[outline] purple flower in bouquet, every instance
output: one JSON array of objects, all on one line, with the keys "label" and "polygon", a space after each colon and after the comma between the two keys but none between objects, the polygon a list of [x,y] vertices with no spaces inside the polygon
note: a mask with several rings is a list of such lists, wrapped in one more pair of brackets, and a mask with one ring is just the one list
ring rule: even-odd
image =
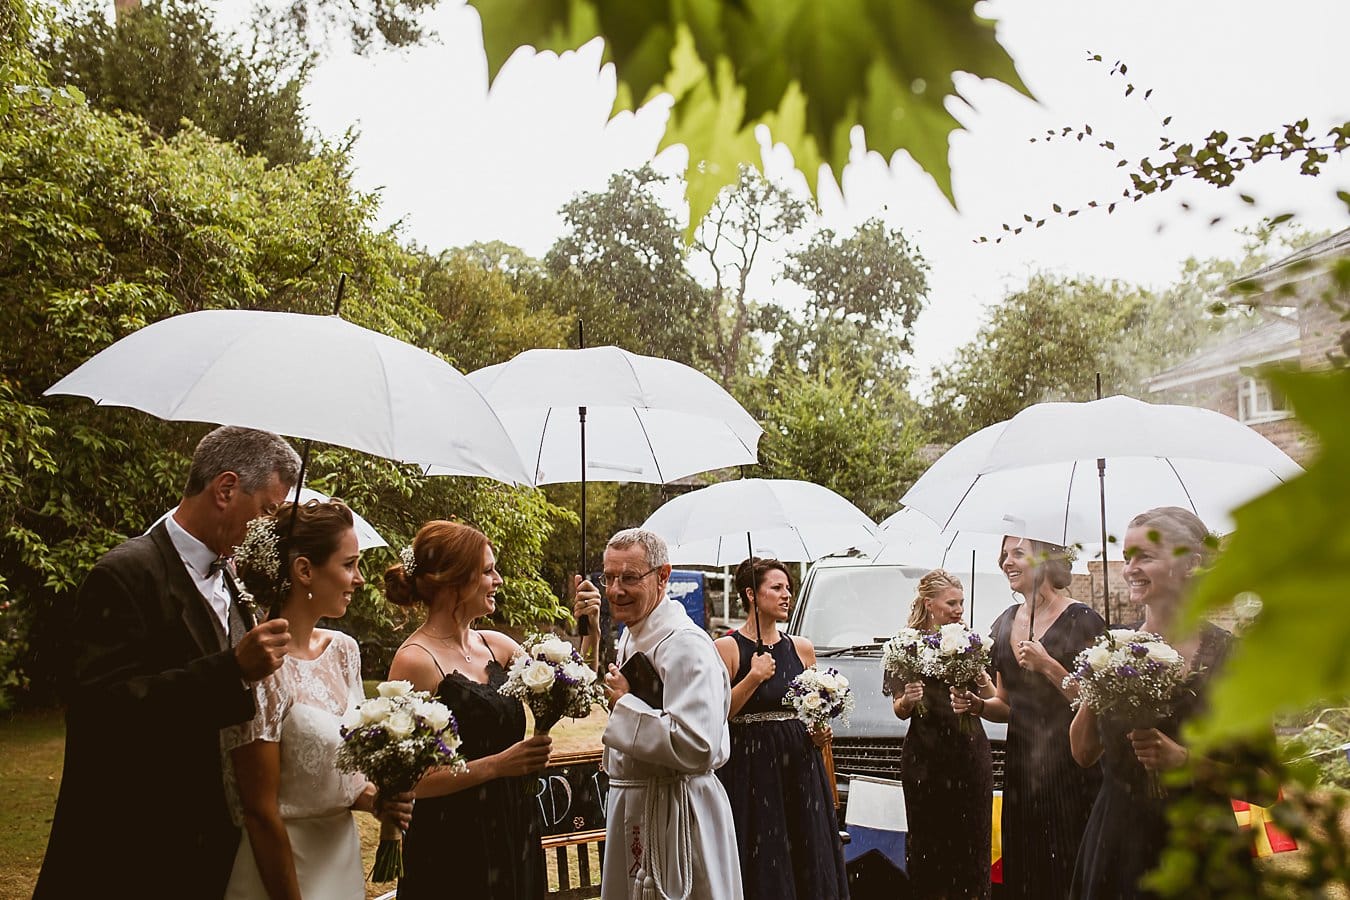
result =
[{"label": "purple flower in bouquet", "polygon": [[[339,726],[343,743],[338,750],[336,764],[340,771],[361,773],[375,785],[382,796],[410,791],[429,769],[444,765],[455,771],[467,771],[467,765],[459,753],[460,741],[454,716],[449,709],[426,692],[415,691],[407,681],[388,681],[377,686],[378,697],[363,700],[347,712]],[[372,881],[383,882],[396,880],[403,875],[401,834],[397,827],[386,823],[381,827],[381,837],[371,875]]]},{"label": "purple flower in bouquet", "polygon": [[500,693],[520,700],[529,706],[535,721],[534,734],[545,735],[564,716],[575,718],[587,716],[592,707],[604,701],[603,690],[597,682],[595,671],[585,664],[580,655],[569,642],[558,637],[533,634],[523,644],[523,652],[513,659],[506,682],[500,687]]}]

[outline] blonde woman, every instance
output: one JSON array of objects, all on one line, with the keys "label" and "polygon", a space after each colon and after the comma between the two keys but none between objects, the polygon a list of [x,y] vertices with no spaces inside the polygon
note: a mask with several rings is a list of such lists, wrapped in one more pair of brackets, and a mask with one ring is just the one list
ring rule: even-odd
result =
[{"label": "blonde woman", "polygon": [[[991,808],[993,784],[990,746],[982,726],[961,731],[946,684],[931,678],[906,683],[888,676],[882,690],[891,697],[896,717],[911,720],[903,747],[901,767],[909,829],[906,846],[907,868],[913,897],[953,900],[990,897]],[[921,577],[907,625],[921,631],[933,631],[947,624],[963,621],[964,595],[960,579],[938,568]],[[924,701],[925,713],[914,715],[920,700]]]}]

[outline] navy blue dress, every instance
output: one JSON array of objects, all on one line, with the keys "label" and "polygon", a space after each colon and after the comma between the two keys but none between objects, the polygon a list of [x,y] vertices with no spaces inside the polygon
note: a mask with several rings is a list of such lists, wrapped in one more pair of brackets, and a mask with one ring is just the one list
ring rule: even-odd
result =
[{"label": "navy blue dress", "polygon": [[[847,878],[832,791],[819,750],[813,744],[804,725],[794,718],[736,724],[739,717],[763,713],[792,713],[782,701],[792,680],[805,669],[790,638],[785,635],[767,649],[776,663],[775,675],[757,688],[730,724],[731,752],[728,762],[716,772],[728,795],[735,824],[745,900],[829,900],[848,897]],[[738,633],[734,635],[741,659],[732,685],[741,682],[749,672],[755,643]]]},{"label": "navy blue dress", "polygon": [[[906,863],[912,897],[928,900],[987,900],[991,894],[990,871],[993,777],[990,745],[979,719],[971,716],[969,733],[961,733],[958,715],[951,709],[949,687],[939,679],[923,678],[925,713],[912,712],[902,751],[901,769],[908,825]],[[903,694],[905,682],[887,676],[883,692],[891,696]]]},{"label": "navy blue dress", "polygon": [[[547,891],[544,855],[540,841],[542,818],[536,798],[537,776],[500,777],[460,792],[418,801],[404,843],[405,876],[398,882],[398,900],[463,897],[478,900],[539,900]],[[455,671],[443,676],[436,697],[453,711],[462,741],[460,752],[471,760],[501,752],[525,737],[526,719],[521,702],[498,693],[508,674],[495,658],[487,665],[488,683],[478,683]]]},{"label": "navy blue dress", "polygon": [[[1084,900],[1128,900],[1158,896],[1139,887],[1139,879],[1156,867],[1169,838],[1168,806],[1190,796],[1219,811],[1210,821],[1237,830],[1229,797],[1223,791],[1201,785],[1166,787],[1166,797],[1156,798],[1150,793],[1146,771],[1135,756],[1124,724],[1098,718],[1099,731],[1103,744],[1102,783],[1085,830],[1075,872],[1072,896]],[[1211,677],[1227,656],[1232,637],[1219,627],[1204,623],[1192,672],[1169,712],[1155,727],[1175,740],[1185,722],[1202,712]],[[1251,867],[1251,856],[1239,841],[1232,865]]]},{"label": "navy blue dress", "polygon": [[[1007,900],[1061,900],[1069,895],[1079,847],[1101,780],[1100,767],[1080,768],[1071,755],[1068,732],[1074,714],[1068,699],[1044,676],[1020,668],[1009,641],[1018,605],[1012,605],[992,625],[992,662],[1007,694],[1010,708],[1007,736],[1001,836],[1002,844],[1002,899]],[[1075,656],[1106,629],[1099,613],[1081,603],[1072,603],[1038,638],[1050,656],[1071,672]]]}]

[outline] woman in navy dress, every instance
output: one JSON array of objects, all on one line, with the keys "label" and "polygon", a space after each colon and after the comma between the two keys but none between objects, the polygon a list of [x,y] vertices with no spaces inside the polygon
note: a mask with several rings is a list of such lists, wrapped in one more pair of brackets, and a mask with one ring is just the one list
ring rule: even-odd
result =
[{"label": "woman in navy dress", "polygon": [[806,638],[779,633],[778,623],[787,621],[793,582],[783,562],[750,557],[738,567],[735,582],[740,601],[750,617],[738,631],[714,642],[732,680],[730,719],[731,756],[717,772],[729,798],[735,824],[745,900],[830,900],[849,896],[833,795],[818,747],[830,738],[828,728],[812,734],[783,701],[792,680],[816,661],[814,647]]},{"label": "woman in navy dress", "polygon": [[[1229,633],[1207,622],[1186,638],[1179,638],[1176,617],[1193,571],[1208,555],[1206,527],[1192,512],[1178,507],[1162,507],[1143,513],[1129,522],[1124,545],[1126,564],[1123,574],[1132,602],[1143,605],[1146,617],[1138,629],[1161,635],[1185,660],[1186,674],[1183,686],[1154,728],[1132,729],[1097,714],[1088,703],[1081,704],[1070,729],[1073,754],[1082,766],[1102,764],[1103,778],[1083,839],[1074,876],[1072,896],[1084,900],[1126,900],[1157,896],[1139,886],[1141,878],[1156,867],[1169,836],[1168,808],[1182,799],[1195,799],[1219,813],[1205,820],[1236,831],[1226,783],[1210,787],[1202,781],[1166,786],[1166,796],[1156,797],[1149,787],[1149,772],[1167,772],[1185,766],[1190,754],[1179,736],[1182,725],[1202,712],[1212,675],[1224,662],[1232,642]],[[1230,875],[1251,866],[1251,857],[1242,841],[1235,841]]]},{"label": "woman in navy dress", "polygon": [[1026,599],[1003,612],[993,625],[991,656],[996,678],[977,692],[953,692],[953,709],[1008,723],[1002,808],[1002,899],[1007,900],[1061,900],[1069,895],[1078,849],[1101,780],[1099,767],[1080,768],[1069,751],[1069,724],[1074,715],[1068,690],[1061,686],[1077,655],[1106,629],[1100,614],[1064,593],[1071,581],[1070,556],[1065,548],[1025,538],[1005,536],[999,561],[1013,591]]},{"label": "woman in navy dress", "polygon": [[535,777],[546,765],[551,744],[549,736],[525,737],[526,720],[522,703],[498,693],[512,658],[522,650],[512,639],[496,631],[473,629],[473,622],[495,610],[495,595],[502,582],[491,546],[482,532],[457,522],[433,521],[421,527],[412,545],[413,565],[396,564],[385,573],[387,598],[400,605],[427,604],[427,619],[398,650],[390,668],[389,679],[410,681],[417,690],[430,691],[455,714],[469,771],[458,775],[440,768],[425,775],[415,789],[416,803],[404,843],[405,874],[398,884],[399,899],[467,897],[484,900],[533,900],[544,897],[547,890]]},{"label": "woman in navy dress", "polygon": [[[912,897],[918,900],[987,900],[990,896],[990,858],[993,778],[990,744],[977,718],[965,733],[959,726],[960,718],[953,710],[948,685],[930,677],[906,683],[887,675],[883,692],[892,697],[894,715],[910,722],[903,746],[901,768],[908,825],[906,859]],[[932,631],[946,624],[961,622],[964,614],[964,592],[959,578],[939,568],[921,577],[907,625],[921,631]],[[921,699],[925,712],[913,715]]]}]

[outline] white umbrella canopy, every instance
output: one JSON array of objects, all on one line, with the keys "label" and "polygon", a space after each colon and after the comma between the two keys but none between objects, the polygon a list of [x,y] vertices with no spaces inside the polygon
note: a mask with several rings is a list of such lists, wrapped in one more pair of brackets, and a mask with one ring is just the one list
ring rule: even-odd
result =
[{"label": "white umbrella canopy", "polygon": [[1287,478],[1301,471],[1295,462],[1259,432],[1220,412],[1196,407],[1149,403],[1125,396],[1115,396],[1088,402],[1051,402],[1032,405],[1007,421],[990,446],[981,472],[1000,471],[1050,463],[1125,457],[1201,460],[1266,469],[1279,478]]},{"label": "white umbrella canopy", "polygon": [[244,310],[205,310],[172,317],[146,326],[104,349],[44,393],[86,396],[99,404],[132,407],[164,419],[245,426],[346,447],[401,462],[434,463],[446,474],[483,476],[510,483],[528,483],[530,478],[495,412],[468,380],[448,363],[419,348],[332,316]]},{"label": "white umbrella canopy", "polygon": [[[380,547],[388,547],[387,543],[368,521],[353,510],[354,528],[357,537],[359,550],[364,551]],[[332,498],[320,492],[307,487],[302,487],[298,493],[300,503],[307,503],[311,500],[316,500],[320,502],[327,502]],[[165,513],[148,528],[147,532],[177,510],[176,506]]]},{"label": "white umbrella canopy", "polygon": [[876,543],[878,530],[870,518],[846,499],[822,485],[797,480],[744,479],[711,485],[670,500],[648,517],[642,526],[662,536],[669,545],[673,564],[737,565],[753,550],[755,555],[790,561],[810,561],[851,547]]},{"label": "white umbrella canopy", "polygon": [[[477,370],[468,376],[499,414],[535,484],[593,481],[663,483],[711,469],[754,463],[762,428],[730,394],[701,372],[674,361],[634,354],[614,346],[569,350],[536,349],[523,352],[507,362]],[[590,447],[583,472],[579,407],[586,407],[586,439]]]},{"label": "white umbrella canopy", "polygon": [[[1222,532],[1231,529],[1231,510],[1300,472],[1298,465],[1253,430],[1217,413],[1185,407],[1097,402],[1078,404],[1043,404],[1059,410],[1053,422],[1040,414],[1021,419],[1031,408],[1011,420],[984,428],[957,444],[923,474],[901,501],[933,519],[943,532],[966,531],[1019,535],[1063,544],[1101,544],[1101,497],[1096,458],[1106,459],[1105,494],[1108,533],[1119,535],[1130,517],[1155,506],[1174,505],[1192,510],[1211,530]],[[1038,461],[1021,431],[1025,422],[1035,422],[1043,452]],[[1101,409],[1129,412],[1117,426],[1101,420]],[[1074,411],[1089,408],[1083,425],[1073,419]],[[1030,456],[1032,461],[1013,468],[1006,461]],[[1018,427],[1007,441],[1002,440],[1017,421]],[[1148,418],[1151,410],[1161,412],[1156,420]],[[1068,449],[1057,447],[1062,435]]]}]

